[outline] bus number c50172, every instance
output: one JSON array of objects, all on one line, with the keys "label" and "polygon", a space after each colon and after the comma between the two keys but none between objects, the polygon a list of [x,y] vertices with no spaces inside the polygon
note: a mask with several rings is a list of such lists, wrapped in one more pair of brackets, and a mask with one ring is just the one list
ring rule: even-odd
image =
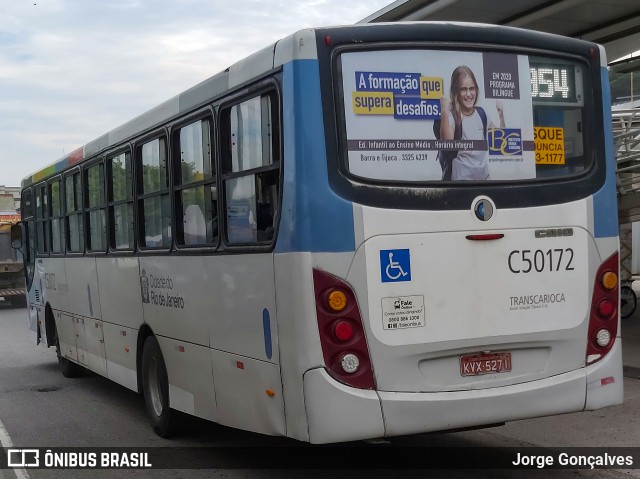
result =
[{"label": "bus number c50172", "polygon": [[546,271],[550,272],[565,271],[573,271],[574,267],[572,265],[574,254],[573,248],[557,248],[556,249],[540,250],[515,250],[511,251],[508,257],[508,266],[510,271],[515,274],[536,272],[541,273]]}]

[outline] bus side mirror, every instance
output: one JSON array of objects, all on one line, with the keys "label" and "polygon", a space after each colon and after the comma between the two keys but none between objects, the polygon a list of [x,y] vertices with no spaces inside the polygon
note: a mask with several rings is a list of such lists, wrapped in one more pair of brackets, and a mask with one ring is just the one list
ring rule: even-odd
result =
[{"label": "bus side mirror", "polygon": [[19,223],[11,226],[10,234],[11,240],[11,245],[13,249],[22,249],[23,244],[22,233],[22,225]]}]

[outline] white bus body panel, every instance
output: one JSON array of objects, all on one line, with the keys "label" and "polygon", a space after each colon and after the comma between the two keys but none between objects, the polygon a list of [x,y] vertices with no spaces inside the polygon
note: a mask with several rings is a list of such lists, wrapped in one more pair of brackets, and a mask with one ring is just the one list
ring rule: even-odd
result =
[{"label": "white bus body panel", "polygon": [[[218,412],[218,420],[220,424],[269,435],[286,435],[284,402],[280,370],[278,365],[216,350],[211,350],[211,363],[213,367],[213,374],[216,385],[216,400]],[[268,389],[272,395],[267,394]]]},{"label": "white bus body panel", "polygon": [[98,374],[107,377],[107,370],[103,324],[101,321],[88,318],[83,318],[79,316],[73,316],[65,313],[55,312],[54,317],[55,323],[60,345],[60,354],[71,361],[79,363]]},{"label": "white bus body panel", "polygon": [[[275,364],[279,364],[279,353],[275,286],[274,281],[274,255],[271,253],[257,254],[218,256],[201,259],[205,270],[205,300],[208,330],[212,349],[227,352]],[[269,332],[265,336],[264,325],[265,309],[269,317]]]},{"label": "white bus body panel", "polygon": [[80,316],[74,316],[74,320],[76,339],[76,346],[78,359],[78,363],[85,367],[89,368],[89,354],[87,344],[86,332],[85,327],[85,319]]},{"label": "white bus body panel", "polygon": [[400,393],[380,392],[386,427],[386,433],[390,436],[423,432],[427,430],[436,431],[483,425],[527,418],[545,416],[580,410],[584,408],[586,378],[584,370],[577,370],[532,382],[528,382],[499,388],[490,388],[478,390],[430,393]]},{"label": "white bus body panel", "polygon": [[64,357],[74,362],[78,362],[76,328],[74,319],[72,315],[61,313],[56,313],[55,316],[56,327],[60,345],[60,354]]},{"label": "white bus body panel", "polygon": [[96,259],[96,269],[98,279],[101,309],[103,322],[102,327],[104,339],[106,366],[106,377],[134,391],[138,391],[136,367],[137,341],[138,331],[143,321],[143,312],[141,299],[139,261],[137,257],[109,257]]},{"label": "white bus body panel", "polygon": [[[179,410],[231,426],[268,434],[285,435],[284,403],[278,364],[279,358],[277,334],[273,253],[236,256],[164,256],[140,257],[140,279],[136,281],[135,288],[143,303],[144,319],[158,339],[167,366],[171,407]],[[267,396],[266,389],[273,390],[274,397]],[[244,369],[238,367],[240,362]]]},{"label": "white bus body panel", "polygon": [[[137,281],[136,288],[142,300],[144,320],[157,336],[169,337],[204,346],[209,346],[208,328],[207,323],[217,318],[211,316],[210,300],[211,296],[205,278],[203,257],[193,256],[147,256],[139,258],[141,279]],[[144,293],[139,289],[140,280],[148,285]]]},{"label": "white bus body panel", "polygon": [[[320,420],[326,410],[336,406],[331,400],[326,400],[321,395],[310,403],[305,384],[310,376],[307,371],[325,367],[315,311],[315,295],[311,273],[313,268],[320,268],[346,277],[354,253],[319,253],[297,252],[274,254],[275,274],[275,282],[277,286],[278,332],[281,376],[286,405],[286,436],[303,441],[310,441],[310,431],[307,415],[312,415]],[[325,416],[324,428],[330,419]],[[299,394],[304,390],[305,394]],[[320,406],[321,410],[315,410]]]},{"label": "white bus body panel", "polygon": [[[143,303],[144,318],[156,335],[169,337],[256,359],[277,363],[278,359],[273,258],[273,254],[253,254],[241,256],[180,256],[140,257],[140,270],[148,283],[148,300]],[[263,322],[265,309],[269,312],[270,322],[271,358],[267,357]]]},{"label": "white bus body panel", "polygon": [[115,324],[104,322],[103,324],[107,373],[107,377],[115,382],[132,390],[138,392],[137,375],[136,368],[137,340],[138,330]]},{"label": "white bus body panel", "polygon": [[311,273],[313,266],[313,257],[311,253],[299,253],[274,254],[275,278],[277,286],[277,296],[279,347],[281,358],[281,375],[286,404],[287,436],[303,441],[309,441],[309,431],[307,423],[307,412],[310,406],[305,403],[304,395],[298,392],[303,391],[303,378],[305,371],[318,367],[324,367],[317,322],[315,314],[315,301]]},{"label": "white bus body panel", "polygon": [[[69,256],[62,260],[49,259],[52,261],[56,261],[61,264],[63,260],[65,265],[68,290],[73,293],[67,295],[69,312],[89,318],[101,319],[100,299],[96,263],[96,258],[91,256],[83,257],[73,257]],[[58,309],[59,305],[53,305],[54,309]]]},{"label": "white bus body panel", "polygon": [[39,258],[36,264],[37,278],[37,286],[41,293],[43,304],[49,303],[57,305],[57,308],[64,311],[68,311],[68,287],[66,270],[64,260],[61,258],[50,257],[52,258]]},{"label": "white bus body panel", "polygon": [[107,377],[106,361],[103,325],[102,321],[89,318],[85,318],[84,323],[87,351],[87,364],[89,369],[102,376]]},{"label": "white bus body panel", "polygon": [[106,322],[123,326],[130,328],[139,329],[143,316],[140,289],[140,277],[138,257],[109,257],[107,258],[96,258],[96,264],[102,320]]},{"label": "white bus body panel", "polygon": [[[167,367],[171,408],[231,426],[273,435],[286,435],[283,389],[280,373],[273,253],[236,256],[152,256],[112,258],[76,257],[38,259],[34,279],[40,302],[51,306],[60,337],[62,354],[67,358],[134,391],[138,391],[137,337],[145,322],[157,337]],[[32,307],[34,328],[40,322],[42,339],[46,338],[43,306]],[[67,277],[69,290],[81,293],[67,296],[65,286]],[[215,384],[221,389],[216,398]]]},{"label": "white bus body panel", "polygon": [[621,339],[619,336],[611,351],[603,359],[591,366],[587,367],[587,393],[586,397],[585,410],[593,410],[614,405],[618,405],[623,403],[624,394],[623,383],[624,379],[622,361],[622,346]]},{"label": "white bus body panel", "polygon": [[306,29],[297,32],[277,42],[274,57],[274,67],[281,66],[293,60],[317,59],[316,36],[315,30],[311,29]]},{"label": "white bus body panel", "polygon": [[[276,307],[276,294],[274,280],[274,255],[270,253],[258,254],[220,256],[204,258],[206,293],[208,335],[211,342],[211,362],[213,370],[219,421],[222,424],[271,435],[286,435],[283,391],[279,365],[280,357],[277,320],[280,315]],[[275,395],[268,396],[266,390],[271,390]]]},{"label": "white bus body panel", "polygon": [[210,361],[209,348],[183,341],[156,336],[162,352],[169,380],[169,401],[172,408],[199,417],[215,421],[217,420],[216,407],[216,399]]},{"label": "white bus body panel", "polygon": [[385,426],[379,397],[377,392],[352,388],[335,381],[329,376],[325,369],[314,369],[305,373],[304,378],[304,398],[308,408],[309,440],[312,443],[342,442],[383,437],[385,433]]},{"label": "white bus body panel", "polygon": [[[588,320],[595,273],[601,262],[595,242],[585,229],[590,223],[586,200],[569,204],[529,209],[527,215],[518,210],[497,210],[491,221],[482,223],[469,211],[423,212],[393,211],[362,207],[363,229],[362,238],[369,238],[358,249],[347,279],[354,287],[366,322],[367,337],[378,390],[404,392],[442,392],[504,386],[540,379],[584,368]],[[461,376],[459,356],[484,351],[509,351],[512,356],[512,371],[474,376]],[[385,316],[390,314],[389,299],[406,299],[425,304],[422,312],[417,312],[418,326],[395,330],[385,328]],[[381,250],[409,249],[411,281],[382,282]],[[522,250],[540,251],[538,267],[545,263],[544,271],[523,273]],[[555,238],[535,238],[534,230],[548,228],[572,228],[572,236]],[[470,241],[467,234],[504,233],[504,238],[491,241]],[[521,299],[531,295],[548,295],[547,300],[535,305],[523,305]],[[511,266],[518,274],[510,270],[508,260],[514,250]],[[547,255],[557,253],[551,264]],[[562,260],[557,250],[563,250]]]}]

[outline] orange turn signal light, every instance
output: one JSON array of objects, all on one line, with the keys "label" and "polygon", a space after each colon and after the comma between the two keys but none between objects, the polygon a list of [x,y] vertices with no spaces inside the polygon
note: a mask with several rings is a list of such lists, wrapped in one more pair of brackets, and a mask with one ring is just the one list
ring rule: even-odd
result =
[{"label": "orange turn signal light", "polygon": [[347,298],[345,293],[339,290],[333,290],[328,296],[328,304],[330,308],[334,311],[338,312],[344,310],[347,305]]},{"label": "orange turn signal light", "polygon": [[608,290],[612,290],[617,286],[618,282],[618,278],[617,274],[611,271],[606,271],[602,276],[602,284],[604,288]]}]

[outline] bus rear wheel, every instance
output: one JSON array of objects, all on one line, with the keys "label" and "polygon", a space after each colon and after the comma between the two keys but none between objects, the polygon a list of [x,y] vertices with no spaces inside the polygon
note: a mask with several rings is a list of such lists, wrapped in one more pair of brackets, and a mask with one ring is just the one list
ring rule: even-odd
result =
[{"label": "bus rear wheel", "polygon": [[631,316],[634,312],[636,308],[637,304],[637,300],[636,295],[634,291],[631,287],[627,285],[623,285],[620,289],[621,305],[621,315],[622,319],[626,319]]},{"label": "bus rear wheel", "polygon": [[143,347],[142,366],[142,379],[143,391],[146,409],[150,422],[156,434],[161,437],[168,437],[171,432],[171,413],[169,403],[169,395],[168,378],[166,368],[160,348],[155,336],[151,336],[146,339]]}]

